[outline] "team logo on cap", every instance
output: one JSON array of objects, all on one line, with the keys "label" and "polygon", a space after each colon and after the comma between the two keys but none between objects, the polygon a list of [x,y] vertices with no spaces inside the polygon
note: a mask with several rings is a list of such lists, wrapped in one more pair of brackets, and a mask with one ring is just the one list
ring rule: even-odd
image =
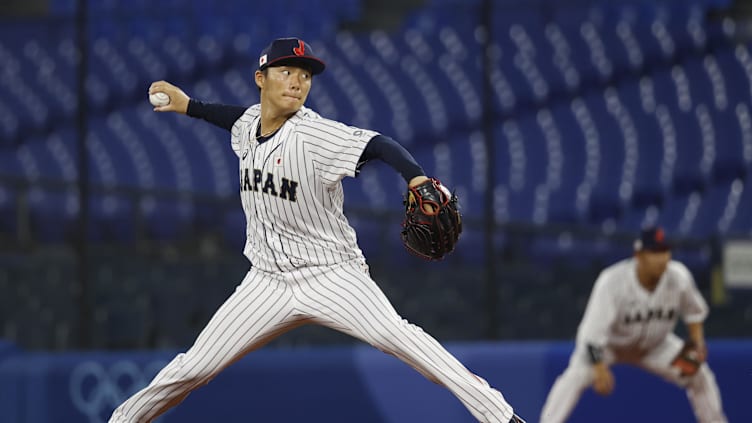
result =
[{"label": "team logo on cap", "polygon": [[267,63],[267,54],[263,54],[259,59],[259,67],[260,67]]},{"label": "team logo on cap", "polygon": [[293,48],[293,51],[296,56],[304,56],[305,54],[305,45],[303,41],[302,40],[298,40],[298,47]]},{"label": "team logo on cap", "polygon": [[665,238],[665,235],[663,229],[660,228],[656,230],[655,235],[655,241],[659,242],[663,242]]}]

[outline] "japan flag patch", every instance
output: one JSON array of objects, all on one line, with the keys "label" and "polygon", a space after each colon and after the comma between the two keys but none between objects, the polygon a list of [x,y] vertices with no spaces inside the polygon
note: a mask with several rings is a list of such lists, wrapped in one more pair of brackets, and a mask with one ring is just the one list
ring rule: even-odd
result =
[{"label": "japan flag patch", "polygon": [[267,54],[265,54],[259,58],[259,67],[260,67],[267,63]]}]

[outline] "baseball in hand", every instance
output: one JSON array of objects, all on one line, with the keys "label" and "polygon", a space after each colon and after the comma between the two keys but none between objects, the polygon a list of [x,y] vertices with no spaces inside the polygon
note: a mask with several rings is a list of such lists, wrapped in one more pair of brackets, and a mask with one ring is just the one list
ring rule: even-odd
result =
[{"label": "baseball in hand", "polygon": [[149,95],[149,100],[152,105],[158,107],[165,106],[170,103],[170,97],[165,93],[161,92],[157,92]]}]

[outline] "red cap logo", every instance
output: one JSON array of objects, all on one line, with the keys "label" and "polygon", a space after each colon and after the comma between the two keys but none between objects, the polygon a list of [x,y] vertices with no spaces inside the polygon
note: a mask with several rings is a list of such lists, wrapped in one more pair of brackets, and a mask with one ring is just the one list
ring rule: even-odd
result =
[{"label": "red cap logo", "polygon": [[305,46],[302,40],[298,40],[298,47],[293,48],[293,51],[296,56],[304,56],[305,54]]},{"label": "red cap logo", "polygon": [[660,228],[656,230],[655,235],[655,241],[659,242],[663,242],[665,238],[665,235],[663,229]]}]

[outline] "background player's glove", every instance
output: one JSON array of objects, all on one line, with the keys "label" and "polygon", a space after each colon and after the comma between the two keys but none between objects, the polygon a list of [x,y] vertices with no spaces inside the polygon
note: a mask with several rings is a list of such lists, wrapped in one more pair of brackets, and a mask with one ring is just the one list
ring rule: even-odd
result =
[{"label": "background player's glove", "polygon": [[692,341],[686,341],[681,350],[673,360],[671,365],[678,370],[681,376],[691,376],[697,373],[702,363],[701,355],[696,346]]},{"label": "background player's glove", "polygon": [[406,208],[406,215],[402,225],[403,229],[401,235],[402,240],[405,246],[410,252],[428,260],[440,260],[454,249],[462,229],[461,216],[458,209],[457,197],[452,193],[436,179],[431,178],[413,187],[408,187],[404,203]]}]

